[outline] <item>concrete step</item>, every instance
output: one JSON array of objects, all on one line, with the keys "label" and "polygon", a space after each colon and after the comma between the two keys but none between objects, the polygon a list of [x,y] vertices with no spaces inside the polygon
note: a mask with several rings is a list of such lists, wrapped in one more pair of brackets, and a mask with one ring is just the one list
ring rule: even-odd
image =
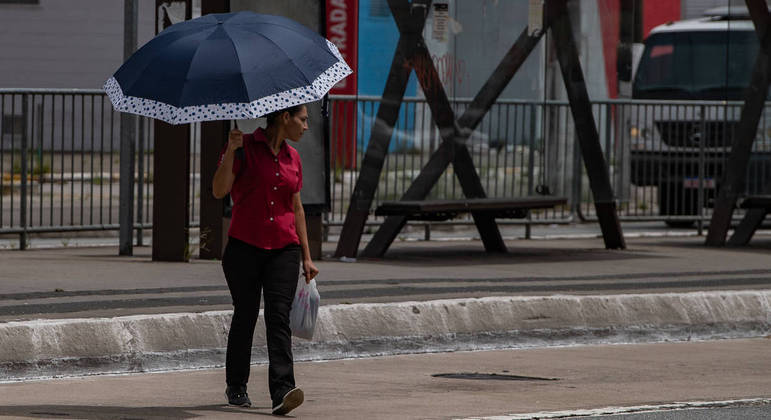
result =
[{"label": "concrete step", "polygon": [[[523,296],[449,299],[443,300],[326,305],[321,308],[313,341],[294,339],[295,360],[322,360],[390,354],[602,343],[626,343],[765,336],[771,329],[771,290],[648,294]],[[154,371],[222,366],[231,311],[204,312],[80,319],[34,320],[0,323],[0,381],[51,376]],[[264,329],[260,320],[254,339],[253,362],[267,361]]]}]

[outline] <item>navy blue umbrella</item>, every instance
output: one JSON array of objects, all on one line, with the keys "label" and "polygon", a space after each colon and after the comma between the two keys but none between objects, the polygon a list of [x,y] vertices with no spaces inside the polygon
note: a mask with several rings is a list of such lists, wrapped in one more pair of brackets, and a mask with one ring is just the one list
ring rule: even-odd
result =
[{"label": "navy blue umbrella", "polygon": [[207,15],[170,26],[134,53],[105,84],[104,88],[116,110],[151,117],[175,124],[203,121],[256,118],[276,110],[321,99],[332,86],[352,72],[332,43],[308,28],[288,18],[247,12]]}]

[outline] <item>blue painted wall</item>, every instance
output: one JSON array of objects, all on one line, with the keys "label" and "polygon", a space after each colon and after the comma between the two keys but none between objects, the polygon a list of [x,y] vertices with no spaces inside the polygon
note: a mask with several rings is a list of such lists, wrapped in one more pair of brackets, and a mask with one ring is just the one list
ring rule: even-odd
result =
[{"label": "blue painted wall", "polygon": [[[359,0],[359,41],[358,64],[358,95],[382,96],[399,38],[398,29],[385,0]],[[412,140],[408,134],[414,127],[414,118],[404,116],[414,109],[405,110],[404,103],[401,110],[401,116],[397,124],[397,137],[392,139],[389,149],[391,152],[411,147]],[[377,107],[359,105],[358,133],[357,140],[359,150],[363,152],[367,146],[371,132],[373,120],[377,113]],[[410,77],[405,93],[405,97],[414,97],[417,92],[417,80],[414,71]]]},{"label": "blue painted wall", "polygon": [[[398,28],[385,1],[373,0],[360,0],[359,9],[359,60],[358,89],[360,95],[382,95],[395,51],[399,38]],[[417,80],[413,72],[410,79],[405,95],[407,97],[415,96],[417,89]],[[386,7],[378,7],[384,3]]]}]

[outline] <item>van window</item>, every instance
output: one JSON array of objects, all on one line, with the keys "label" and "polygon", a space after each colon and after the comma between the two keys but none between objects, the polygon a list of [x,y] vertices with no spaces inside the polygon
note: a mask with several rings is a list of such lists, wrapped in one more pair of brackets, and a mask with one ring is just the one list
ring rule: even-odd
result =
[{"label": "van window", "polygon": [[651,35],[646,41],[646,46],[636,76],[633,88],[633,97],[640,99],[700,99],[705,100],[742,99],[744,89],[749,85],[758,47],[757,35],[751,31],[704,31],[702,32],[666,32]]}]

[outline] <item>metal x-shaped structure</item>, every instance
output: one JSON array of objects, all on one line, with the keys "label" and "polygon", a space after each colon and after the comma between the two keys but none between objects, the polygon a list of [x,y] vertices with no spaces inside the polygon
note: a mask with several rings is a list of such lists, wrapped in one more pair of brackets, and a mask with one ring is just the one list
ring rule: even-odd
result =
[{"label": "metal x-shaped structure", "polygon": [[[466,198],[485,198],[486,194],[476,171],[466,143],[469,137],[547,30],[551,29],[562,74],[569,100],[582,155],[587,171],[606,248],[612,249],[625,248],[625,243],[616,212],[616,204],[582,72],[567,10],[567,0],[545,0],[543,29],[531,33],[526,27],[463,114],[456,119],[422,35],[432,0],[388,0],[389,5],[400,32],[400,36],[366,153],[363,159],[360,174],[353,192],[335,256],[357,257],[361,235],[368,217],[410,74],[414,68],[443,141],[403,196],[401,200],[423,200],[451,162]],[[382,224],[363,254],[367,256],[381,255],[407,221],[406,216],[389,216]],[[488,214],[471,212],[473,219],[482,237],[486,250],[506,250],[494,218]]]},{"label": "metal x-shaped structure", "polygon": [[[745,187],[745,171],[749,163],[753,142],[757,134],[757,127],[764,108],[771,77],[771,17],[766,0],[745,0],[751,16],[760,45],[751,80],[750,87],[747,91],[737,131],[737,137],[733,143],[726,167],[723,184],[716,200],[706,241],[707,246],[721,246],[725,244],[727,234],[737,202]],[[768,211],[764,208],[753,208],[748,210],[730,242],[734,245],[746,244],[763,221]],[[771,194],[771,180],[766,180],[765,194]]]}]

